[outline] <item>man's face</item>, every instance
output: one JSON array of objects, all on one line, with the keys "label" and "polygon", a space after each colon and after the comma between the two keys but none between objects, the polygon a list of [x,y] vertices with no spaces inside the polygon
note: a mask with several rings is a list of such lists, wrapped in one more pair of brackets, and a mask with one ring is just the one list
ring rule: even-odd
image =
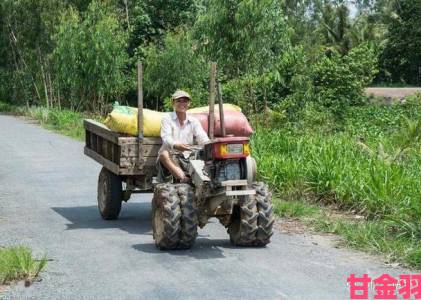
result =
[{"label": "man's face", "polygon": [[190,105],[190,99],[185,97],[183,97],[173,100],[173,107],[176,112],[186,112]]}]

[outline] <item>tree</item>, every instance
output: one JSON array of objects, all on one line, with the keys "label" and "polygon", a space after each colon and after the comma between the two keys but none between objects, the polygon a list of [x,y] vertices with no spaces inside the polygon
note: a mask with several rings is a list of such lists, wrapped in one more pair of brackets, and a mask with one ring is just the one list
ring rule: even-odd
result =
[{"label": "tree", "polygon": [[100,110],[111,101],[118,100],[127,90],[129,86],[125,69],[128,63],[128,56],[126,52],[127,42],[127,36],[117,18],[112,6],[106,6],[96,1],[92,1],[86,11],[82,16],[75,10],[71,8],[64,13],[54,39],[56,46],[53,53],[59,87],[71,108],[79,110],[86,109]]},{"label": "tree", "polygon": [[49,56],[54,46],[51,40],[51,36],[58,19],[60,9],[64,6],[62,2],[58,0],[42,0],[38,1],[30,0],[14,1],[6,0],[1,3],[2,18],[0,22],[1,30],[0,45],[4,54],[2,57],[2,65],[8,74],[4,84],[11,89],[8,98],[18,104],[21,100],[30,103],[49,105],[54,102],[53,97],[52,84],[53,78]]},{"label": "tree", "polygon": [[127,0],[120,0],[116,3],[124,12],[124,19],[129,32],[129,54],[143,57],[143,48],[153,43],[162,45],[163,40],[166,34],[175,30],[181,25],[186,26],[191,25],[195,19],[197,8],[194,0],[174,0],[170,1],[164,0],[131,1]]},{"label": "tree", "polygon": [[382,79],[394,82],[400,82],[412,84],[421,84],[421,2],[417,0],[396,0],[394,6],[394,12],[391,16],[390,21],[388,25],[387,42],[381,57],[381,62],[384,69]]},{"label": "tree", "polygon": [[154,104],[150,101],[148,105],[157,109],[162,108],[165,99],[169,97],[176,89],[184,89],[190,91],[195,105],[203,104],[207,102],[207,87],[208,69],[204,59],[197,51],[197,46],[188,34],[184,30],[180,30],[176,33],[168,33],[164,40],[164,44],[162,48],[154,45],[149,46],[145,51],[145,60],[146,64],[145,73],[145,87],[146,95],[149,100],[154,100]]},{"label": "tree", "polygon": [[321,23],[320,30],[324,39],[323,44],[334,49],[340,53],[340,54],[345,55],[351,49],[352,45],[351,46],[350,32],[351,26],[349,18],[349,11],[345,3],[338,6],[336,6],[329,3],[324,6],[323,10]]},{"label": "tree", "polygon": [[255,72],[263,72],[271,67],[285,48],[289,46],[288,31],[284,18],[280,1],[270,0],[255,1],[251,0],[216,0],[209,2],[207,7],[199,16],[195,26],[195,35],[207,57],[217,62],[223,69],[225,74],[232,78]]}]

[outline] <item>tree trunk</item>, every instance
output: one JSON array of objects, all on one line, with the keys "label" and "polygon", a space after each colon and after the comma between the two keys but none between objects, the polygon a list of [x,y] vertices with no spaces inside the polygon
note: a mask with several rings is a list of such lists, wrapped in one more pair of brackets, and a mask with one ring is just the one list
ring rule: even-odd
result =
[{"label": "tree trunk", "polygon": [[20,51],[18,44],[18,41],[14,33],[12,26],[9,24],[8,24],[10,31],[11,39],[16,48],[16,52],[19,56],[22,63],[25,68],[27,73],[29,73],[37,96],[39,101],[41,102],[41,97],[39,91],[32,73],[31,73],[27,64],[21,52]]}]

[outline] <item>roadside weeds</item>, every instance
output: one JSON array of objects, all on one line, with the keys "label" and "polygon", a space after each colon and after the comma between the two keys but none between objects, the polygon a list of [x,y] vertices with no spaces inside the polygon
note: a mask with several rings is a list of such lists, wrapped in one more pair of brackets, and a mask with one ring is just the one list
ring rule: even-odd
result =
[{"label": "roadside weeds", "polygon": [[421,241],[415,238],[399,237],[392,236],[391,231],[393,229],[387,221],[375,220],[368,220],[364,217],[350,212],[341,211],[331,206],[320,205],[303,201],[285,201],[278,197],[274,199],[275,213],[284,220],[278,229],[282,232],[290,234],[301,234],[307,232],[333,234],[339,237],[335,247],[348,247],[352,249],[363,251],[372,255],[379,256],[385,264],[392,265],[398,264],[402,266],[415,270],[421,269]]},{"label": "roadside weeds", "polygon": [[45,256],[38,260],[33,257],[31,251],[27,247],[19,246],[14,246],[12,247],[8,247],[0,248],[0,291],[7,285],[13,282],[21,280],[25,280],[25,286],[29,286],[46,266],[47,262],[47,258]]}]

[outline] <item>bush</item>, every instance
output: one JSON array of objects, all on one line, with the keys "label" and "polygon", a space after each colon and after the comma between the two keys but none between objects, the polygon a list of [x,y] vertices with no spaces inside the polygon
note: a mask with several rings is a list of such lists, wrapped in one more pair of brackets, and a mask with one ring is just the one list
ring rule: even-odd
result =
[{"label": "bush", "polygon": [[323,106],[331,110],[338,115],[342,115],[345,108],[351,105],[358,105],[364,103],[363,90],[372,80],[377,72],[376,66],[377,64],[377,58],[373,49],[363,44],[354,48],[346,56],[340,56],[337,52],[333,51],[325,55],[323,55],[313,68],[312,73],[312,77],[315,100]]},{"label": "bush", "polygon": [[414,107],[421,106],[421,92],[418,92],[416,93],[406,97],[403,102],[404,102],[404,105],[407,106]]}]

